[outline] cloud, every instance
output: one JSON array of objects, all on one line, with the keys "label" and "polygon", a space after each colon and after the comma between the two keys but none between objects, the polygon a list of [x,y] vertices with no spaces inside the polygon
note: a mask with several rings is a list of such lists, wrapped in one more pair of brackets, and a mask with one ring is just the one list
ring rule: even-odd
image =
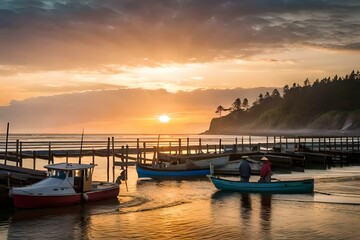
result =
[{"label": "cloud", "polygon": [[247,58],[268,51],[282,50],[293,46],[308,45],[359,51],[360,33],[360,5],[358,1],[329,0],[325,1],[315,0],[311,1],[295,0],[284,1],[276,0],[246,0],[240,1],[230,0],[226,1],[208,0],[161,0],[157,1],[135,0],[130,1],[126,0],[65,0],[58,1],[22,0],[6,1],[0,2],[0,65],[9,66],[24,66],[31,68],[52,70],[81,68],[86,69],[110,64],[131,66],[140,65],[154,65],[166,63],[185,63],[190,59],[200,62],[206,62],[230,58]]},{"label": "cloud", "polygon": [[[86,132],[135,133],[157,133],[161,132],[176,133],[197,133],[205,131],[209,125],[211,118],[215,116],[214,112],[218,104],[228,108],[238,96],[242,99],[247,98],[251,104],[260,93],[271,92],[274,88],[263,88],[245,89],[237,88],[225,90],[199,90],[188,92],[180,91],[176,93],[170,93],[164,90],[124,89],[113,90],[93,91],[52,96],[31,98],[21,101],[13,101],[7,106],[0,107],[0,124],[4,126],[6,122],[10,122],[12,131],[21,133],[38,132],[56,133],[63,132],[78,132],[85,127]],[[168,114],[172,119],[166,126],[160,125],[157,119],[161,114]]]}]

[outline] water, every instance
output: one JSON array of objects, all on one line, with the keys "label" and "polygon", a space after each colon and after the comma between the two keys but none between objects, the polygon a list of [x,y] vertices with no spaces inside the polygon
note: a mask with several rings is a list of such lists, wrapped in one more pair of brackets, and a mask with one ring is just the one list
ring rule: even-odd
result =
[{"label": "water", "polygon": [[[354,231],[354,227],[360,223],[360,167],[349,167],[341,169],[333,169],[327,172],[316,170],[288,175],[273,175],[278,178],[293,178],[314,176],[316,180],[314,194],[296,195],[267,195],[217,191],[209,180],[205,179],[190,181],[157,181],[149,179],[143,180],[136,179],[135,169],[131,168],[129,173],[128,190],[123,182],[118,200],[109,200],[87,205],[78,205],[59,208],[35,210],[4,211],[0,213],[0,239],[106,239],[220,239],[291,239],[300,237],[304,239],[358,239],[360,235],[359,231]],[[256,180],[257,176],[252,176],[252,180]]]},{"label": "water", "polygon": [[[360,223],[360,167],[333,168],[325,171],[317,170],[308,170],[304,173],[280,174],[274,175],[273,178],[287,179],[310,177],[315,177],[315,193],[299,195],[280,195],[244,194],[233,192],[218,191],[207,178],[203,179],[190,181],[157,181],[149,179],[139,180],[133,167],[129,168],[128,192],[125,182],[122,183],[119,198],[85,205],[77,205],[60,208],[12,211],[4,210],[0,211],[0,239],[300,239],[360,239],[360,232],[355,229]],[[105,180],[106,172],[105,162],[100,159],[94,173],[95,180]],[[92,158],[84,158],[82,162],[90,162]],[[256,181],[258,177],[252,176],[251,180]]]}]

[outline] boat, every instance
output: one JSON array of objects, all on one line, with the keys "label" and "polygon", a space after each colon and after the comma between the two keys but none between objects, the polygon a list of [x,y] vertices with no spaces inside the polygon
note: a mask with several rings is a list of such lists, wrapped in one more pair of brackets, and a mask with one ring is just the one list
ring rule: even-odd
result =
[{"label": "boat", "polygon": [[230,180],[214,176],[208,176],[217,189],[231,191],[243,192],[262,193],[275,193],[273,194],[282,193],[286,194],[289,193],[312,193],[314,189],[314,179],[295,180],[287,181],[276,181],[267,183],[251,182],[245,182]]},{"label": "boat", "polygon": [[181,179],[188,178],[205,177],[210,174],[210,170],[208,166],[206,169],[195,169],[177,168],[173,167],[167,168],[166,167],[162,168],[157,167],[153,167],[149,165],[139,164],[136,165],[136,169],[138,176],[138,178],[144,178],[165,179]]},{"label": "boat", "polygon": [[[238,159],[240,160],[236,160],[228,161],[228,163],[222,166],[219,166],[214,169],[214,170],[216,174],[229,175],[239,175],[239,170],[240,164],[245,160],[243,159]],[[251,159],[246,156],[248,158],[246,158],[250,165],[251,171],[252,174],[256,174],[260,173],[261,167],[261,162],[257,160]]]},{"label": "boat", "polygon": [[210,164],[217,168],[218,167],[226,165],[229,161],[230,155],[218,155],[220,156],[207,155],[205,158],[201,159],[191,159],[191,158],[187,161],[187,165],[192,166],[199,168],[209,168]]},{"label": "boat", "polygon": [[214,167],[218,167],[226,165],[229,162],[230,156],[229,154],[180,154],[172,155],[163,153],[159,153],[157,160],[155,165],[163,167],[170,169],[178,170],[205,169],[209,167],[211,163]]},{"label": "boat", "polygon": [[120,182],[113,183],[107,182],[92,181],[93,172],[96,165],[92,164],[60,163],[43,166],[48,170],[49,176],[41,181],[31,185],[23,187],[13,187],[10,193],[13,198],[13,203],[15,208],[33,208],[56,207],[73,204],[77,204],[85,202],[90,202],[113,198],[117,197],[119,193],[119,186]]},{"label": "boat", "polygon": [[1,201],[0,207],[1,209],[12,208],[12,200],[9,196],[9,190],[13,187],[19,187],[24,186],[35,183],[47,177],[46,171],[36,170],[20,167],[0,164],[0,203]]}]

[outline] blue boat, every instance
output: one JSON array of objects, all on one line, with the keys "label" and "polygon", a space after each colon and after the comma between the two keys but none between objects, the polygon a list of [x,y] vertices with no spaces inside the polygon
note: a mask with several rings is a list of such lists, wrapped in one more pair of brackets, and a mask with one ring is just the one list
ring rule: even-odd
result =
[{"label": "blue boat", "polygon": [[136,169],[138,176],[138,178],[144,178],[165,179],[179,179],[190,178],[205,177],[210,174],[210,169],[182,169],[180,170],[160,168],[155,168],[148,166],[138,164],[136,165]]},{"label": "blue boat", "polygon": [[314,190],[314,179],[297,180],[289,181],[276,181],[268,183],[250,182],[245,182],[229,180],[213,176],[209,176],[210,180],[212,181],[216,188],[223,190],[242,192],[265,193],[312,193]]}]

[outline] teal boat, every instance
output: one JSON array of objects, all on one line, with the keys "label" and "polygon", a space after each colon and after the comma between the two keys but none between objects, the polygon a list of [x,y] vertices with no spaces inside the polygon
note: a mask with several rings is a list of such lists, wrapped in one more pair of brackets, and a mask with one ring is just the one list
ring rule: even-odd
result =
[{"label": "teal boat", "polygon": [[209,176],[210,180],[212,181],[216,188],[223,190],[232,191],[242,192],[265,193],[281,193],[285,194],[290,193],[294,194],[299,193],[312,193],[314,190],[314,179],[297,180],[287,181],[276,181],[268,183],[249,182],[245,182],[229,180],[213,176]]}]

